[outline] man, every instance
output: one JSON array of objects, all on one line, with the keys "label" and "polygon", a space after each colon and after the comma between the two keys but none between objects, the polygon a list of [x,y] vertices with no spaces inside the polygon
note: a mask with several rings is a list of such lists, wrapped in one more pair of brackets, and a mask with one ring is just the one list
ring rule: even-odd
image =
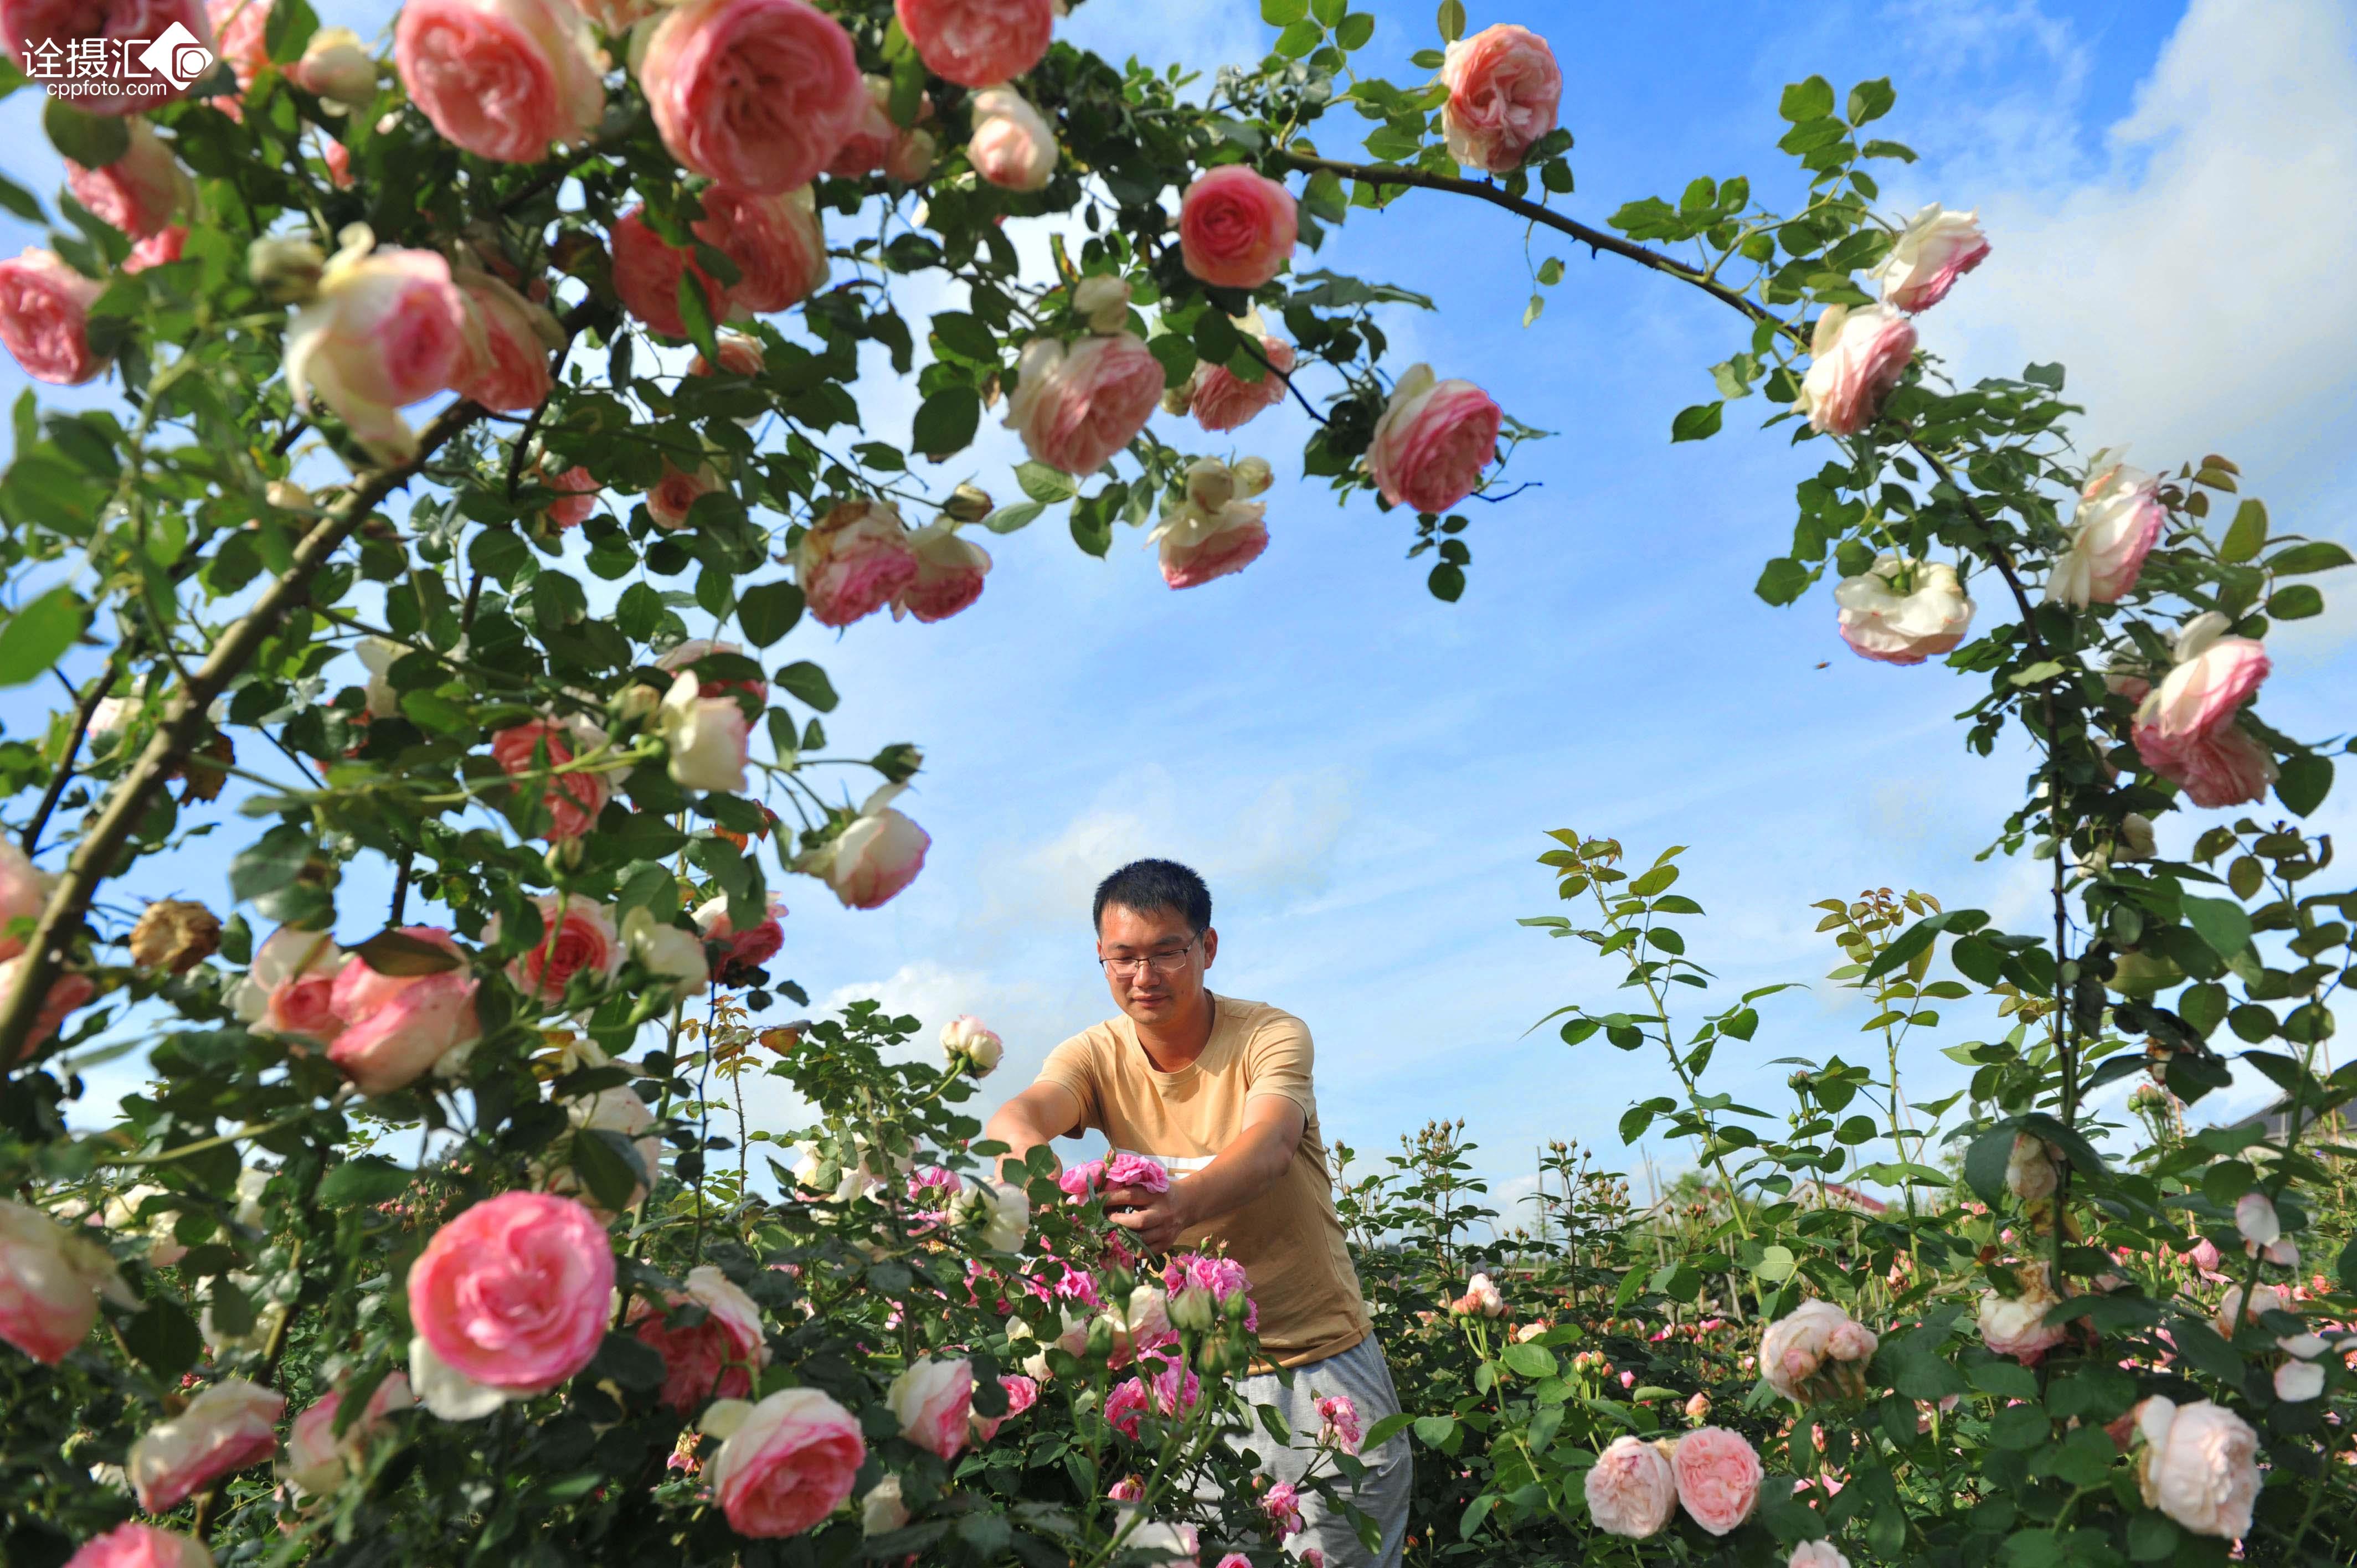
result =
[{"label": "man", "polygon": [[[1172,1173],[1167,1193],[1117,1186],[1103,1195],[1115,1222],[1135,1231],[1146,1251],[1222,1251],[1246,1268],[1265,1361],[1293,1371],[1290,1391],[1265,1365],[1243,1383],[1246,1404],[1274,1404],[1285,1416],[1298,1446],[1271,1456],[1266,1435],[1236,1434],[1235,1442],[1263,1454],[1270,1481],[1299,1481],[1321,1424],[1318,1400],[1347,1395],[1367,1428],[1397,1410],[1397,1398],[1339,1225],[1315,1107],[1310,1036],[1300,1020],[1267,1004],[1216,996],[1204,983],[1219,950],[1207,886],[1194,871],[1168,860],[1142,860],[1122,867],[1098,886],[1093,908],[1098,956],[1120,1015],[1065,1041],[1049,1055],[1037,1080],[992,1116],[985,1136],[1008,1144],[1016,1161],[1054,1138],[1101,1130],[1114,1150],[1149,1156]],[[1293,1552],[1315,1545],[1329,1565],[1399,1563],[1411,1488],[1408,1446],[1397,1437],[1361,1455],[1372,1468],[1351,1500],[1382,1525],[1382,1549],[1370,1557],[1346,1519],[1311,1493],[1305,1500],[1306,1532],[1287,1543]]]}]

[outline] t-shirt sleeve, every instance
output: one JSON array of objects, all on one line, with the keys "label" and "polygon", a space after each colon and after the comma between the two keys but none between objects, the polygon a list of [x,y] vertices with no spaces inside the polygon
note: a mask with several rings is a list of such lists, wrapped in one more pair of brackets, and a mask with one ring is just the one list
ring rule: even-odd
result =
[{"label": "t-shirt sleeve", "polygon": [[1092,1035],[1086,1032],[1070,1038],[1053,1048],[1044,1062],[1035,1081],[1059,1085],[1073,1095],[1081,1109],[1081,1122],[1083,1126],[1103,1129],[1102,1099],[1098,1090],[1097,1063],[1098,1056]]},{"label": "t-shirt sleeve", "polygon": [[1245,1099],[1266,1095],[1279,1096],[1293,1101],[1308,1118],[1316,1114],[1313,1081],[1313,1048],[1309,1032],[1301,1019],[1278,1012],[1262,1021],[1254,1031],[1245,1051]]}]

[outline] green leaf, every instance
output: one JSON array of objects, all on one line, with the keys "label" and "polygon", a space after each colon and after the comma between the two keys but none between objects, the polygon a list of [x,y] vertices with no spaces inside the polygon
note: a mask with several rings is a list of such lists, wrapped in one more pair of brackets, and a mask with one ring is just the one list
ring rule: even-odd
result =
[{"label": "green leaf", "polygon": [[1261,0],[1261,14],[1265,22],[1273,27],[1282,27],[1300,19],[1307,15],[1308,6],[1307,0]]},{"label": "green leaf", "polygon": [[1555,1376],[1558,1366],[1552,1352],[1534,1343],[1516,1343],[1507,1347],[1500,1358],[1509,1369],[1521,1375],[1534,1380]]},{"label": "green leaf", "polygon": [[1437,598],[1452,604],[1460,598],[1466,585],[1465,575],[1460,567],[1451,564],[1444,563],[1434,567],[1427,579],[1428,591]]},{"label": "green leaf", "polygon": [[2037,1378],[2027,1369],[2009,1359],[1994,1359],[1969,1367],[1964,1370],[1967,1379],[1975,1390],[2001,1398],[2032,1402],[2040,1395]]},{"label": "green leaf", "polygon": [[2330,792],[2335,766],[2330,758],[2315,753],[2302,753],[2285,759],[2275,789],[2284,807],[2302,818],[2310,815]]},{"label": "green leaf", "polygon": [[2126,1531],[2126,1550],[2131,1561],[2140,1563],[2163,1562],[2177,1555],[2180,1537],[2177,1526],[2166,1517],[2155,1511],[2147,1510],[2138,1513],[2129,1520]]},{"label": "green leaf", "polygon": [[1019,486],[1027,496],[1036,502],[1052,504],[1071,499],[1080,493],[1080,483],[1070,476],[1047,465],[1035,461],[1026,461],[1017,466],[1016,476]]},{"label": "green leaf", "polygon": [[2222,958],[2233,959],[2249,946],[2252,930],[2250,918],[2241,906],[2229,900],[2187,897],[2181,901],[2186,922],[2211,950]]},{"label": "green leaf", "polygon": [[2277,620],[2291,620],[2313,618],[2323,613],[2325,603],[2321,591],[2311,585],[2297,584],[2281,588],[2269,597],[2266,612]]},{"label": "green leaf", "polygon": [[1965,1180],[1983,1199],[1993,1206],[2001,1203],[2006,1194],[2006,1174],[2018,1131],[2013,1122],[2006,1122],[1975,1138],[1967,1150],[1964,1165]]},{"label": "green leaf", "polygon": [[409,1189],[415,1174],[377,1155],[362,1155],[335,1166],[322,1177],[317,1191],[317,1203],[326,1208],[368,1207],[397,1198]]},{"label": "green leaf", "polygon": [[1813,75],[1803,81],[1785,86],[1780,102],[1779,114],[1790,123],[1800,124],[1831,115],[1835,107],[1835,92],[1830,83],[1822,77]]},{"label": "green leaf", "polygon": [[1323,29],[1315,22],[1304,17],[1285,27],[1274,45],[1276,53],[1290,59],[1301,58],[1318,47],[1323,37]]},{"label": "green leaf", "polygon": [[2349,565],[2355,560],[2345,547],[2331,541],[2312,541],[2291,546],[2270,558],[2266,564],[2267,568],[2279,575],[2306,575],[2331,570]]},{"label": "green leaf", "polygon": [[972,385],[962,382],[945,386],[928,396],[920,407],[913,422],[911,448],[939,462],[970,445],[978,430],[981,409],[979,393]]},{"label": "green leaf", "polygon": [[70,648],[82,630],[84,613],[83,602],[70,588],[62,585],[50,589],[0,622],[0,686],[22,685],[40,677]]},{"label": "green leaf", "polygon": [[1437,10],[1437,23],[1440,36],[1445,43],[1454,43],[1462,38],[1467,21],[1467,11],[1461,0],[1443,0]]},{"label": "green leaf", "polygon": [[621,1134],[603,1129],[584,1128],[574,1133],[569,1162],[586,1187],[604,1208],[617,1213],[628,1208],[643,1180],[637,1153]]},{"label": "green leaf", "polygon": [[2267,536],[2267,512],[2263,502],[2255,499],[2246,499],[2241,502],[2219,548],[2219,559],[2229,564],[2246,562],[2255,557],[2264,546]]},{"label": "green leaf", "polygon": [[676,292],[679,312],[688,336],[709,365],[717,366],[720,361],[716,335],[714,313],[701,280],[694,267],[683,267]]},{"label": "green leaf", "polygon": [[1813,575],[1809,568],[1790,557],[1778,557],[1765,564],[1755,585],[1754,595],[1771,605],[1783,606],[1794,602],[1811,585]]},{"label": "green leaf", "polygon": [[264,896],[291,884],[306,866],[313,848],[307,832],[298,825],[281,823],[236,855],[231,865],[230,876],[232,899],[241,902]]},{"label": "green leaf", "polygon": [[1375,19],[1372,15],[1355,13],[1346,15],[1335,29],[1336,44],[1345,51],[1354,51],[1364,48],[1372,39],[1375,27]]},{"label": "green leaf", "polygon": [[1764,1249],[1760,1259],[1750,1271],[1770,1283],[1779,1283],[1791,1277],[1797,1268],[1797,1259],[1790,1249],[1780,1244],[1770,1244]]},{"label": "green leaf", "polygon": [[832,712],[837,704],[838,698],[823,670],[814,663],[803,660],[783,667],[775,672],[773,679],[778,686],[819,713]]},{"label": "green leaf", "polygon": [[69,100],[52,95],[43,110],[43,125],[49,141],[63,156],[90,170],[105,167],[123,158],[129,150],[130,135],[126,122],[119,116],[89,114],[73,107]]},{"label": "green leaf", "polygon": [[448,972],[464,966],[463,957],[437,945],[409,935],[397,929],[386,929],[350,950],[377,974],[400,977],[420,976]]},{"label": "green leaf", "polygon": [[46,222],[46,216],[37,198],[24,188],[5,177],[0,177],[0,207],[28,223],[38,225]]},{"label": "green leaf", "polygon": [[988,326],[973,315],[961,312],[943,312],[931,317],[932,332],[943,348],[963,357],[986,364],[996,364],[1000,358],[996,338]]},{"label": "green leaf", "polygon": [[198,1326],[179,1305],[167,1299],[151,1301],[124,1326],[124,1341],[135,1358],[161,1378],[176,1379],[194,1364],[205,1348]]},{"label": "green leaf", "polygon": [[1036,500],[1028,500],[996,510],[982,520],[982,526],[996,533],[1010,533],[1028,525],[1046,510],[1045,504]]},{"label": "green leaf", "polygon": [[1427,1415],[1414,1418],[1412,1424],[1417,1437],[1428,1446],[1437,1448],[1442,1445],[1454,1432],[1456,1423],[1453,1415]]},{"label": "green leaf", "polygon": [[1706,439],[1718,432],[1721,427],[1724,403],[1717,402],[1686,407],[1674,416],[1672,430],[1673,443]]},{"label": "green leaf", "polygon": [[1857,83],[1849,93],[1847,104],[1847,116],[1851,125],[1861,125],[1882,116],[1895,104],[1896,93],[1888,77]]},{"label": "green leaf", "polygon": [[805,607],[803,592],[791,582],[779,581],[757,585],[745,590],[739,599],[737,611],[739,624],[751,645],[759,648],[770,647],[790,632],[800,618]]}]

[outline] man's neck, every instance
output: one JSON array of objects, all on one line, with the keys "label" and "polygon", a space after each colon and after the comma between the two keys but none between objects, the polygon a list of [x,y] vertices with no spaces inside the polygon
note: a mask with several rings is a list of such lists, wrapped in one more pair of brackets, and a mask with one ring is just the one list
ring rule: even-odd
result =
[{"label": "man's neck", "polygon": [[1162,1025],[1135,1024],[1135,1032],[1141,1046],[1157,1070],[1168,1073],[1180,1071],[1196,1061],[1206,1049],[1217,1020],[1216,1000],[1207,988],[1199,994],[1198,1006],[1184,1016]]}]

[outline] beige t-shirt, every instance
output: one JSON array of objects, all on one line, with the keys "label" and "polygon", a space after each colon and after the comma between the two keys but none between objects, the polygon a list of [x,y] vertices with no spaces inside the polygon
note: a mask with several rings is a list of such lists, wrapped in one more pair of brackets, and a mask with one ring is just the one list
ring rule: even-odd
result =
[{"label": "beige t-shirt", "polygon": [[1341,1353],[1365,1339],[1372,1330],[1335,1208],[1312,1088],[1312,1044],[1303,1022],[1268,1004],[1213,996],[1217,1015],[1207,1047],[1194,1063],[1173,1074],[1156,1070],[1125,1015],[1102,1023],[1056,1047],[1043,1065],[1039,1079],[1065,1087],[1081,1104],[1082,1122],[1105,1133],[1114,1150],[1152,1157],[1178,1176],[1200,1169],[1241,1134],[1248,1099],[1269,1094],[1291,1100],[1305,1115],[1305,1132],[1285,1173],[1259,1198],[1181,1234],[1179,1249],[1222,1251],[1244,1266],[1257,1309],[1263,1356],[1275,1364],[1293,1368]]}]

